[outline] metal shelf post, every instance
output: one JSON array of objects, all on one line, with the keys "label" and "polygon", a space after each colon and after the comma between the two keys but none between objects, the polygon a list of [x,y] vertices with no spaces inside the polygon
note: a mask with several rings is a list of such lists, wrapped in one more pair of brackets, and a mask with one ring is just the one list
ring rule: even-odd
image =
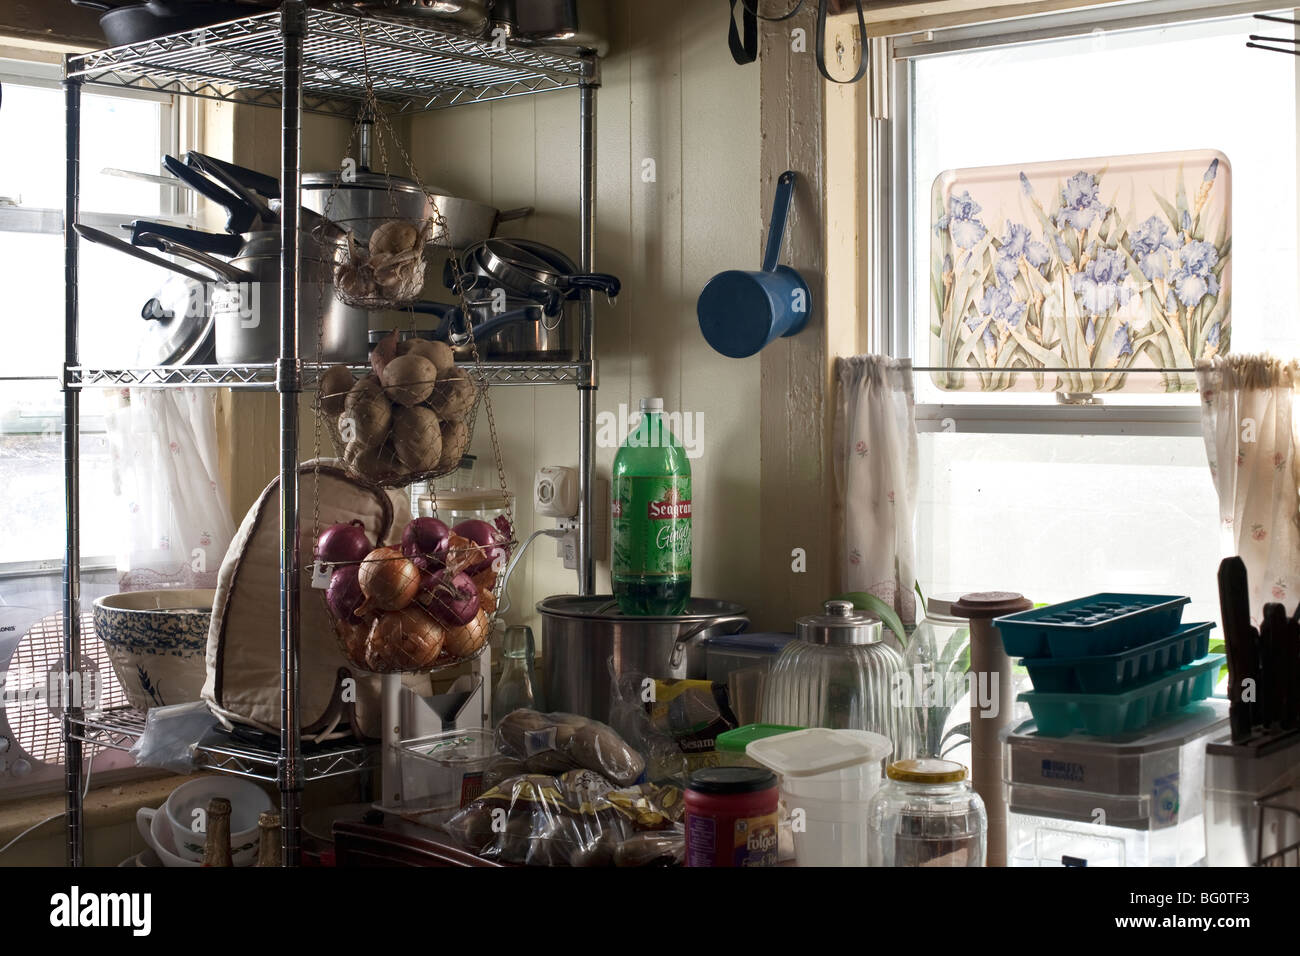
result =
[{"label": "metal shelf post", "polygon": [[[80,867],[83,862],[83,745],[73,734],[76,722],[81,718],[80,683],[71,679],[81,657],[80,638],[79,418],[80,391],[68,385],[69,369],[78,364],[78,237],[72,226],[77,220],[79,205],[80,173],[80,123],[81,81],[69,77],[64,83],[65,100],[66,175],[64,225],[65,265],[65,358],[62,379],[64,415],[63,440],[66,525],[66,543],[63,576],[63,673],[59,681],[64,695],[63,735],[67,816],[67,865]],[[78,699],[68,699],[75,682]]]},{"label": "metal shelf post", "polygon": [[299,562],[298,399],[301,388],[298,334],[300,255],[298,217],[300,202],[300,147],[303,85],[302,60],[306,23],[305,8],[301,0],[287,0],[280,9],[283,40],[282,79],[282,107],[280,324],[281,346],[277,382],[280,410],[280,488],[281,516],[280,533],[281,715],[279,781],[281,799],[282,861],[285,866],[299,866],[301,849],[301,806],[302,786],[299,693],[300,604],[299,599]]},{"label": "metal shelf post", "polygon": [[[579,385],[579,490],[578,541],[579,595],[595,594],[595,566],[593,543],[596,381],[594,375],[588,383]],[[595,83],[588,77],[579,87],[580,130],[579,137],[580,167],[580,270],[589,273],[594,270],[595,197],[596,144],[595,139]],[[587,290],[581,295],[581,316],[580,359],[594,365],[595,349],[594,292]]]}]

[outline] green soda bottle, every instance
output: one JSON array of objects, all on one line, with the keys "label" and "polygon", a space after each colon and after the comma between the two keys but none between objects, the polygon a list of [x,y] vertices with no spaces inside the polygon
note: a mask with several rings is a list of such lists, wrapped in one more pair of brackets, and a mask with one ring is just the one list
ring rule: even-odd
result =
[{"label": "green soda bottle", "polygon": [[690,465],[682,445],[663,422],[663,399],[649,397],[640,401],[641,418],[616,455],[613,468],[612,509],[612,590],[622,612],[631,615],[676,615],[685,612],[691,589],[691,488]]}]

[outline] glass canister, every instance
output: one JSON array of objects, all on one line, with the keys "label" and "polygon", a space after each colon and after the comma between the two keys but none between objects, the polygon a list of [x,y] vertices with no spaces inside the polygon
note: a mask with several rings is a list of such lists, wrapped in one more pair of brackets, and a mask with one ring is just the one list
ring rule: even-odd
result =
[{"label": "glass canister", "polygon": [[[420,517],[435,516],[452,526],[462,521],[472,518],[494,523],[496,519],[511,510],[514,496],[499,489],[477,488],[438,490],[418,498]],[[436,494],[436,516],[434,510]]]},{"label": "glass canister", "polygon": [[971,789],[964,765],[949,761],[923,758],[892,762],[886,771],[887,782],[873,797],[868,810],[869,838],[868,856],[870,865],[888,867],[982,867],[986,863],[987,818],[982,799]]},{"label": "glass canister", "polygon": [[958,596],[933,596],[927,601],[925,615],[908,642],[905,654],[907,680],[904,684],[904,704],[911,708],[918,735],[916,757],[942,757],[943,736],[953,712],[966,697],[969,660],[970,621],[953,615],[951,608]]},{"label": "glass canister", "polygon": [[887,737],[894,745],[893,759],[911,757],[915,751],[915,727],[913,710],[901,704],[898,684],[903,679],[904,663],[902,655],[882,641],[882,623],[875,617],[855,611],[850,601],[828,601],[823,614],[800,618],[796,623],[796,639],[788,644],[774,663],[765,686],[763,722],[810,728],[850,729],[870,731]]}]

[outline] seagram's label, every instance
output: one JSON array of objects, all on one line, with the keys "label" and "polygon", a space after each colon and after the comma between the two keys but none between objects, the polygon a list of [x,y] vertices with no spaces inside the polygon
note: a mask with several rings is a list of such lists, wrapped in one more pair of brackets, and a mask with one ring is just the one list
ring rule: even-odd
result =
[{"label": "seagram's label", "polygon": [[614,479],[612,525],[612,571],[618,575],[673,576],[691,574],[691,478],[679,476],[646,477],[642,476],[622,476]]}]

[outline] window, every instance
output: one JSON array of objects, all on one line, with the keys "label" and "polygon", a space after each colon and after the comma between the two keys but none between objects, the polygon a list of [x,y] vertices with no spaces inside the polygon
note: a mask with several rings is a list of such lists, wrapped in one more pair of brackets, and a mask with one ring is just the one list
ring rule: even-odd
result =
[{"label": "window", "polygon": [[[64,352],[63,316],[64,99],[56,71],[14,61],[0,61],[5,104],[0,112],[0,140],[11,146],[0,154],[0,257],[5,278],[0,294],[4,317],[0,325],[0,480],[8,492],[0,506],[0,524],[8,530],[0,544],[0,573],[41,571],[60,568],[64,549],[62,444],[62,398],[58,383]],[[98,93],[89,88],[83,95],[81,221],[114,233],[133,218],[174,219],[186,206],[178,191],[147,178],[159,175],[161,155],[176,149],[176,112],[169,97]],[[155,267],[89,243],[81,243],[81,363],[111,367],[131,364],[130,327],[163,278]],[[82,395],[82,553],[88,564],[111,563],[117,533],[108,491],[112,481],[103,417],[105,393],[89,389]]]},{"label": "window", "polygon": [[1300,345],[1296,210],[1297,152],[1296,58],[1245,48],[1247,34],[1291,29],[1277,24],[1265,29],[1248,15],[1270,9],[1264,4],[1155,1],[943,31],[890,41],[889,118],[876,124],[877,235],[890,237],[889,284],[877,291],[875,322],[884,351],[915,359],[922,481],[917,530],[918,574],[927,593],[1010,587],[1037,601],[1055,601],[1106,589],[1192,594],[1189,619],[1218,620],[1215,573],[1220,555],[1216,497],[1203,450],[1196,395],[1124,391],[1082,400],[1042,393],[943,390],[926,369],[930,368],[932,184],[946,170],[1145,153],[1218,150],[1230,158],[1232,177],[1233,350],[1294,354]]}]

